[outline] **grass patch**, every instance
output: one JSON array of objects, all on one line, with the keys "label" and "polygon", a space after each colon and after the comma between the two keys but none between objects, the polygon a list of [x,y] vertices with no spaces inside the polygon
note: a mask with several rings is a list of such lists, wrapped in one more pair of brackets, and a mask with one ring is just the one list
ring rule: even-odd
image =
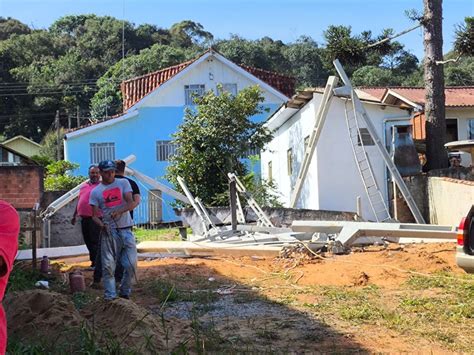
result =
[{"label": "grass patch", "polygon": [[[133,232],[135,236],[137,243],[145,241],[180,241],[181,239],[178,228],[149,229],[139,228],[134,228]],[[188,227],[188,234],[191,233],[191,229]]]},{"label": "grass patch", "polygon": [[15,263],[9,277],[9,281],[7,287],[7,292],[11,292],[22,291],[31,289],[35,289],[35,283],[40,280],[44,280],[46,278],[37,270],[33,270],[30,264],[20,263]]}]

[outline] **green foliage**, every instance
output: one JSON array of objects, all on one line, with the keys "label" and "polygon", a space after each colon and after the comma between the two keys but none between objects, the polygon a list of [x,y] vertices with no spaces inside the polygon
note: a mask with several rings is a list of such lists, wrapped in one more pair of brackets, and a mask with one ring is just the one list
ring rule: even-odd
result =
[{"label": "green foliage", "polygon": [[251,148],[262,148],[271,138],[271,133],[260,123],[254,123],[249,118],[264,111],[261,105],[263,97],[259,88],[255,86],[246,88],[234,96],[224,91],[217,95],[212,91],[207,92],[203,97],[194,99],[198,107],[186,109],[184,122],[174,136],[174,143],[178,145],[177,152],[171,160],[167,172],[166,178],[178,187],[177,177],[182,176],[193,195],[200,197],[205,204],[214,205],[216,196],[226,191],[228,184],[227,172],[234,172],[239,176],[246,175],[246,168],[240,159]]},{"label": "green foliage", "polygon": [[457,26],[456,31],[456,36],[454,46],[455,51],[462,55],[474,56],[474,17],[465,17],[465,23]]},{"label": "green foliage", "polygon": [[40,155],[33,155],[35,156],[31,156],[30,158],[39,164],[44,167],[48,166],[48,165],[53,163],[56,160],[49,158],[51,157]]},{"label": "green foliage", "polygon": [[353,73],[352,78],[352,83],[357,86],[381,86],[400,85],[400,79],[394,76],[390,70],[373,66],[365,66],[358,69]]},{"label": "green foliage", "polygon": [[44,186],[47,191],[65,190],[69,190],[73,188],[82,182],[86,180],[86,178],[82,176],[74,176],[67,174],[79,167],[79,165],[71,162],[61,160],[50,164],[46,168],[46,176],[44,182]]},{"label": "green foliage", "polygon": [[10,38],[13,35],[27,34],[31,32],[28,26],[17,20],[9,17],[8,18],[0,17],[0,41]]},{"label": "green foliage", "polygon": [[[40,150],[40,155],[45,158],[54,161],[58,160],[58,134],[57,130],[51,130],[46,133],[41,143],[42,147]],[[61,128],[59,132],[59,147],[60,157],[62,157],[64,149],[64,144],[63,139],[65,132],[65,130]]]}]

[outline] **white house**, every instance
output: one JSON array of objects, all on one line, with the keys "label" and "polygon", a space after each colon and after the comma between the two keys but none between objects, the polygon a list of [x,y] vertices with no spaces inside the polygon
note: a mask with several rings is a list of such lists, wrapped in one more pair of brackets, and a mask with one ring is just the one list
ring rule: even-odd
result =
[{"label": "white house", "polygon": [[[322,132],[317,145],[296,207],[310,209],[357,212],[357,197],[361,196],[362,217],[368,220],[375,220],[361,179],[354,158],[345,117],[345,104],[349,110],[352,106],[350,100],[335,95],[332,100]],[[274,139],[267,144],[261,155],[262,178],[272,179],[276,184],[284,206],[289,206],[291,195],[303,158],[304,148],[309,140],[309,136],[314,127],[316,113],[322,98],[322,91],[317,89],[302,91],[284,105],[267,120],[266,126],[274,132]],[[391,146],[392,127],[411,127],[411,110],[407,108],[380,103],[379,99],[365,92],[358,91],[359,96],[380,138],[386,142],[387,147]],[[379,188],[388,206],[389,192],[386,169],[382,158],[362,122],[360,122],[362,138]]]}]

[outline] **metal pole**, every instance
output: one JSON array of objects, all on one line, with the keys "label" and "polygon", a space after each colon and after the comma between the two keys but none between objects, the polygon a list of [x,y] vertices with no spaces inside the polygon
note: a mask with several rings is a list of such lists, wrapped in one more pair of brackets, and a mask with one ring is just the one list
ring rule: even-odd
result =
[{"label": "metal pole", "polygon": [[235,231],[237,230],[237,202],[236,200],[237,196],[236,181],[234,180],[230,180],[229,183],[230,204],[231,214],[231,220],[232,230]]}]

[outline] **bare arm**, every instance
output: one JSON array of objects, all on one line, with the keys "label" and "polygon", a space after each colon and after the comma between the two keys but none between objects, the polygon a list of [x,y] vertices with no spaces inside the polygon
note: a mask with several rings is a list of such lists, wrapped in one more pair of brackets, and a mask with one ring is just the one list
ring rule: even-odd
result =
[{"label": "bare arm", "polygon": [[75,225],[76,222],[77,212],[79,201],[76,205],[73,215],[72,219],[71,220],[71,224],[74,225]]},{"label": "bare arm", "polygon": [[141,197],[140,194],[134,194],[133,197],[133,208],[131,209],[134,209],[139,205],[141,201]]},{"label": "bare arm", "polygon": [[133,210],[133,209],[136,205],[135,206],[134,201],[132,195],[132,191],[124,193],[124,198],[125,202],[124,206],[116,210],[111,213],[111,217],[114,219],[118,218],[120,215],[126,212]]},{"label": "bare arm", "polygon": [[98,218],[99,210],[98,206],[92,205],[91,204],[92,210],[92,218],[95,223],[102,228],[104,228],[104,224],[100,218],[99,217]]}]

